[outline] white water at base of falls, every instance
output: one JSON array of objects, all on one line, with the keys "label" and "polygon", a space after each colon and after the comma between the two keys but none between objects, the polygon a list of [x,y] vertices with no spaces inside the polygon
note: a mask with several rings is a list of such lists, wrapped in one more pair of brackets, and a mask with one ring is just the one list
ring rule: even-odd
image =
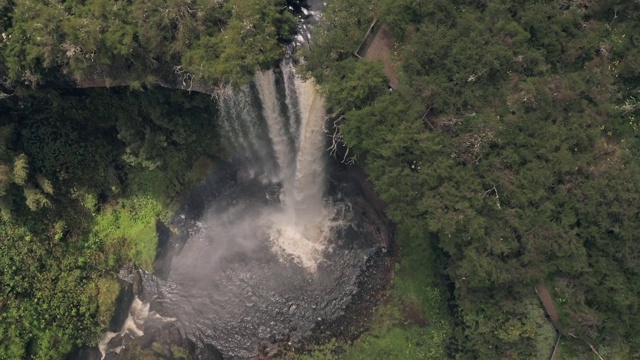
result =
[{"label": "white water at base of falls", "polygon": [[[342,222],[332,220],[335,212],[324,200],[325,182],[325,151],[326,137],[324,129],[325,117],[324,101],[312,79],[304,81],[295,73],[295,68],[287,61],[281,65],[282,78],[279,83],[285,95],[279,94],[276,76],[273,70],[257,71],[254,80],[255,91],[249,87],[239,91],[224,91],[221,101],[223,137],[227,138],[232,152],[241,155],[247,164],[250,174],[271,183],[279,183],[283,186],[280,195],[282,207],[278,212],[270,211],[266,216],[271,225],[268,237],[273,245],[273,249],[284,261],[291,260],[313,272],[323,257],[324,252],[330,250],[328,242],[332,229]],[[259,100],[258,107],[252,100],[252,92]]]},{"label": "white water at base of falls", "polygon": [[105,358],[108,351],[118,354],[122,348],[122,346],[114,349],[109,349],[109,342],[116,336],[128,334],[132,337],[139,337],[145,334],[140,328],[149,317],[165,322],[175,321],[175,318],[166,318],[161,316],[154,312],[150,312],[150,303],[143,303],[136,295],[129,309],[129,313],[119,332],[112,332],[108,331],[104,333],[98,344],[98,348],[101,354],[101,359]]}]

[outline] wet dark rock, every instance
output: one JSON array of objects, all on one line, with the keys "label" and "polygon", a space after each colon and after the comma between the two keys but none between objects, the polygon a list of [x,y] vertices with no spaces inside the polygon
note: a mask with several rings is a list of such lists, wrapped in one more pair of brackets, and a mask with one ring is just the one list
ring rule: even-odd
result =
[{"label": "wet dark rock", "polygon": [[97,348],[93,347],[82,347],[75,350],[64,359],[67,360],[100,360],[102,356],[100,352]]},{"label": "wet dark rock", "polygon": [[155,275],[165,280],[169,273],[171,267],[171,263],[174,253],[172,250],[172,230],[164,224],[161,220],[157,219],[155,224],[158,241],[156,255],[153,266]]},{"label": "wet dark rock", "polygon": [[[209,344],[198,344],[182,336],[178,328],[172,322],[159,319],[152,321],[144,326],[143,331],[144,335],[137,337],[133,337],[126,333],[121,335],[117,335],[109,341],[108,346],[109,350],[106,355],[105,360],[114,360],[148,358],[161,359],[177,359],[186,354],[190,359],[197,359],[210,360],[223,359],[222,355],[219,350]],[[76,360],[85,359],[84,357],[76,357],[68,360]],[[98,350],[98,356],[96,360],[101,358]],[[182,355],[176,355],[177,352]],[[85,356],[81,354],[78,356]]]},{"label": "wet dark rock", "polygon": [[129,309],[134,299],[134,288],[133,284],[123,280],[119,278],[120,291],[116,299],[115,304],[115,310],[109,325],[109,331],[114,332],[119,332],[128,316]]},{"label": "wet dark rock", "polygon": [[166,344],[158,342],[153,342],[150,348],[153,352],[158,355],[164,358],[168,359],[173,358],[170,344]]},{"label": "wet dark rock", "polygon": [[120,360],[122,358],[119,354],[112,352],[105,355],[104,360]]},{"label": "wet dark rock", "polygon": [[288,333],[283,333],[281,336],[281,341],[284,342],[288,342],[290,339],[290,334]]},{"label": "wet dark rock", "polygon": [[119,279],[125,282],[132,284],[132,291],[134,295],[140,295],[142,291],[142,280],[139,268],[132,264],[127,264],[119,271],[118,276]]},{"label": "wet dark rock", "polygon": [[197,347],[194,356],[195,359],[202,360],[224,360],[222,353],[216,348],[213,345],[207,344],[206,345]]}]

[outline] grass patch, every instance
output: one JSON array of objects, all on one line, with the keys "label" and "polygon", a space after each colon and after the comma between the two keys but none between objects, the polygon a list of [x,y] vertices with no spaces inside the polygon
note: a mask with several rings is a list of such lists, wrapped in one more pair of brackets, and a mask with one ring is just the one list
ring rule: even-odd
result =
[{"label": "grass patch", "polygon": [[174,358],[179,359],[189,359],[189,357],[188,352],[183,348],[175,345],[171,347],[171,353]]},{"label": "grass patch", "polygon": [[[89,234],[88,256],[83,257],[80,262],[106,262],[106,273],[128,262],[132,262],[151,272],[157,251],[158,241],[156,226],[158,220],[166,222],[172,217],[178,204],[179,195],[193,182],[184,179],[183,174],[189,170],[187,159],[177,156],[167,163],[168,169],[158,169],[150,170],[132,167],[128,169],[126,193],[109,201],[98,211],[94,211],[93,227]],[[93,288],[98,300],[98,321],[101,326],[107,325],[113,314],[115,301],[120,289],[117,280],[110,278],[101,278],[95,281]],[[193,177],[200,176],[213,168],[213,160],[203,160],[192,167],[199,169]]]},{"label": "grass patch", "polygon": [[176,197],[185,187],[175,174],[177,171],[184,172],[184,168],[181,169],[172,169],[168,170],[156,169],[152,170],[140,169],[132,169],[129,175],[127,197],[132,198],[141,197],[154,200],[162,209],[157,215],[163,220],[169,219],[176,207],[177,198]]},{"label": "grass patch", "polygon": [[120,286],[117,280],[113,278],[101,278],[96,281],[97,290],[98,311],[97,320],[102,327],[106,327],[113,316],[115,309],[115,302],[120,290]]},{"label": "grass patch", "polygon": [[[452,329],[446,306],[446,296],[437,284],[435,271],[436,266],[433,253],[427,236],[421,236],[425,241],[415,241],[415,235],[408,231],[406,226],[400,226],[398,241],[402,249],[402,259],[398,265],[391,294],[391,303],[379,307],[372,321],[372,329],[355,342],[342,358],[355,360],[374,359],[445,359],[445,346]],[[427,324],[419,324],[423,321],[416,316],[425,319]]]},{"label": "grass patch", "polygon": [[442,332],[432,328],[421,328],[414,326],[406,328],[396,326],[384,331],[373,331],[357,341],[341,359],[361,360],[376,359],[441,359],[446,358],[444,351],[444,347],[447,337],[446,332]]},{"label": "grass patch", "polygon": [[159,201],[148,196],[135,196],[128,199],[121,199],[112,207],[104,211],[95,217],[95,226],[90,236],[94,240],[102,242],[110,265],[117,265],[122,263],[118,260],[132,261],[151,272],[158,240],[155,227],[156,220],[164,210]]},{"label": "grass patch", "polygon": [[126,196],[118,199],[104,207],[94,218],[94,227],[90,235],[90,243],[101,244],[109,266],[118,266],[126,262],[133,262],[151,272],[156,254],[158,241],[156,229],[156,223],[157,219],[164,221],[170,218],[177,204],[170,199],[177,193],[178,189],[171,176],[168,176],[161,169],[152,170],[133,169],[129,174],[129,186]]}]

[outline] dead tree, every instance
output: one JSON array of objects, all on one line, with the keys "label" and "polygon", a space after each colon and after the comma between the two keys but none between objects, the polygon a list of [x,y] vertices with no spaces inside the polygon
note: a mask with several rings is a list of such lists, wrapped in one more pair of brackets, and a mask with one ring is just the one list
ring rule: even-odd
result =
[{"label": "dead tree", "polygon": [[345,150],[341,163],[351,165],[355,164],[357,161],[358,154],[356,153],[350,155],[351,149],[345,144],[341,129],[342,124],[344,124],[345,119],[344,115],[340,115],[336,120],[335,117],[337,113],[333,113],[326,116],[326,120],[334,118],[331,129],[324,128],[324,131],[330,135],[331,139],[331,145],[326,149],[330,154],[331,156],[336,157],[340,146],[344,146]]}]

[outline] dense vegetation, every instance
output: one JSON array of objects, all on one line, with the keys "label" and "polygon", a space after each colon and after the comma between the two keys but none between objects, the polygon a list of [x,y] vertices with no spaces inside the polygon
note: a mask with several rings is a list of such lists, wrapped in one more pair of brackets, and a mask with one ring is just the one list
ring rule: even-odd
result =
[{"label": "dense vegetation", "polygon": [[[496,359],[547,358],[554,339],[533,288],[540,283],[549,287],[560,314],[560,330],[564,335],[561,358],[592,358],[595,350],[604,358],[628,359],[639,356],[640,245],[635,241],[640,229],[640,140],[637,120],[640,114],[640,4],[636,1],[608,0],[559,1],[331,0],[311,48],[303,52],[306,70],[319,81],[347,146],[368,173],[398,226],[402,257],[389,301],[376,311],[373,329],[340,354],[334,343],[315,357],[441,359],[447,354],[460,359]],[[117,286],[114,273],[121,264],[132,261],[150,269],[155,258],[155,221],[167,218],[178,195],[206,171],[209,156],[219,153],[210,114],[216,113],[212,99],[171,91],[59,91],[22,88],[59,83],[60,79],[106,78],[138,87],[174,73],[201,78],[213,84],[247,81],[255,69],[278,63],[295,30],[296,19],[279,0],[174,0],[84,1],[0,0],[0,207],[0,358],[60,358],[75,345],[94,342],[111,317]],[[401,86],[389,92],[382,65],[357,59],[353,54],[374,17],[393,33],[393,59]],[[407,317],[426,318],[427,327],[406,323]],[[446,314],[447,294],[453,311]]]},{"label": "dense vegetation", "polygon": [[232,0],[228,1],[210,0],[124,0],[120,1],[94,0],[62,1],[0,0],[0,30],[5,34],[0,41],[0,57],[10,79],[34,83],[58,76],[63,72],[77,79],[89,77],[107,77],[113,80],[143,83],[153,83],[168,71],[185,72],[212,82],[236,82],[248,79],[256,67],[267,67],[280,59],[283,52],[282,43],[290,40],[296,29],[296,18],[287,9],[285,1],[275,0]]},{"label": "dense vegetation", "polygon": [[220,152],[212,119],[216,107],[209,96],[196,96],[178,91],[149,90],[142,92],[96,90],[67,93],[41,90],[29,91],[6,98],[0,104],[0,129],[3,135],[0,151],[2,217],[0,225],[0,359],[34,358],[39,359],[61,358],[75,346],[96,341],[111,319],[115,299],[120,288],[116,278],[117,270],[126,262],[134,262],[149,270],[153,269],[157,241],[156,222],[166,220],[176,203],[177,196],[206,173],[207,157]]},{"label": "dense vegetation", "polygon": [[68,80],[100,79],[109,84],[128,84],[137,90],[166,77],[201,78],[210,83],[240,83],[252,77],[255,67],[269,67],[281,59],[284,49],[281,44],[292,39],[297,22],[283,0],[130,1],[44,1],[0,0],[0,283],[0,359],[40,358],[49,359],[61,358],[75,346],[95,343],[110,321],[119,287],[115,275],[122,265],[131,261],[151,271],[157,245],[156,222],[168,219],[179,195],[202,177],[214,162],[210,158],[221,153],[214,123],[215,103],[210,97],[149,89],[143,92],[39,90],[33,88],[69,88]]},{"label": "dense vegetation", "polygon": [[[640,329],[638,325],[640,246],[636,240],[640,229],[638,201],[640,178],[638,119],[640,112],[640,3],[627,1],[380,1],[376,3],[335,0],[325,15],[321,35],[306,56],[308,70],[322,85],[333,111],[344,115],[340,131],[389,206],[388,213],[411,236],[400,243],[413,252],[417,243],[433,243],[446,260],[442,270],[453,287],[456,325],[448,350],[458,358],[504,359],[547,357],[552,347],[552,336],[544,336],[534,287],[541,282],[549,287],[560,313],[561,331],[565,336],[561,358],[594,356],[589,344],[604,358],[630,358],[640,356]],[[390,28],[394,38],[393,53],[401,86],[389,93],[379,64],[363,62],[352,56],[373,17]]]}]

